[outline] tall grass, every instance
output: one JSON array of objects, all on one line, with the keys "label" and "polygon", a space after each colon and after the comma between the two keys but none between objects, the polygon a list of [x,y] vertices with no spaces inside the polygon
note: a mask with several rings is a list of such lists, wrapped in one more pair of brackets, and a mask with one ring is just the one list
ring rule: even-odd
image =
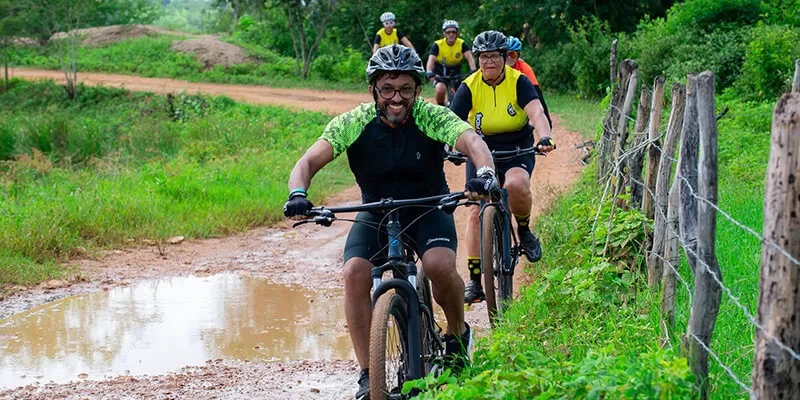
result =
[{"label": "tall grass", "polygon": [[[280,220],[287,178],[294,162],[317,137],[331,116],[309,112],[294,113],[281,108],[240,105],[225,97],[176,96],[172,99],[148,94],[132,94],[121,89],[83,88],[81,100],[65,102],[63,89],[51,83],[32,84],[15,81],[12,89],[0,96],[0,148],[5,151],[0,169],[0,232],[0,283],[29,283],[66,272],[55,266],[71,256],[146,240],[162,240],[175,235],[200,238],[224,235]],[[310,193],[317,201],[336,188],[353,182],[340,160],[335,164],[322,171]]]}]

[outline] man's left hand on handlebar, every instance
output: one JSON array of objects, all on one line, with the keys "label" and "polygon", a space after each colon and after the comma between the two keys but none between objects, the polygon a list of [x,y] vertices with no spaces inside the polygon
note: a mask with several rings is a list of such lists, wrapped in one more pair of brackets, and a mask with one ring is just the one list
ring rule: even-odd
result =
[{"label": "man's left hand on handlebar", "polygon": [[497,178],[493,169],[487,167],[478,168],[478,176],[471,179],[466,183],[465,191],[466,195],[469,200],[490,200],[492,194],[499,191],[499,187],[497,182]]},{"label": "man's left hand on handlebar", "polygon": [[551,151],[556,149],[556,144],[554,140],[549,136],[543,136],[535,146],[537,150],[545,153],[549,153]]},{"label": "man's left hand on handlebar", "polygon": [[313,205],[307,198],[306,191],[296,190],[291,192],[284,206],[284,216],[296,219],[302,219],[310,211]]}]

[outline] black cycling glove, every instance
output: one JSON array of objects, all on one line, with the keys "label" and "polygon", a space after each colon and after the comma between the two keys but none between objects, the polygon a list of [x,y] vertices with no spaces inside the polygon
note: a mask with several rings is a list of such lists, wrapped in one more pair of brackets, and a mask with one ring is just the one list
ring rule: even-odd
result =
[{"label": "black cycling glove", "polygon": [[307,194],[303,191],[293,191],[290,195],[284,206],[283,210],[286,217],[301,216],[305,215],[314,206],[307,198]]},{"label": "black cycling glove", "polygon": [[553,139],[549,136],[545,136],[541,137],[537,145],[536,144],[537,149],[540,146],[552,146],[554,150],[555,148],[556,150],[556,145]]},{"label": "black cycling glove", "polygon": [[425,77],[430,80],[431,78],[432,80],[435,76],[435,73],[431,71],[426,71],[425,73]]},{"label": "black cycling glove", "polygon": [[473,178],[469,180],[466,184],[466,190],[470,192],[474,192],[480,195],[484,196],[488,196],[496,192],[498,189],[497,179],[494,173],[488,172],[478,177]]}]

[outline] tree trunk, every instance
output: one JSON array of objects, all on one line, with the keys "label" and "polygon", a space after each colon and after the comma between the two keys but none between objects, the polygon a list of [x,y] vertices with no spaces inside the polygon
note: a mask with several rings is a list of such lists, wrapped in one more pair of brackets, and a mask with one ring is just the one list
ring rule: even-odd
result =
[{"label": "tree trunk", "polygon": [[[800,256],[800,179],[800,123],[800,93],[785,94],[775,108],[772,126],[770,158],[769,158],[764,206],[763,240],[759,289],[758,320],[763,328],[757,330],[753,371],[753,386],[752,399],[770,400],[775,399],[800,399],[800,364],[797,353],[800,348],[800,275],[796,261]],[[780,246],[783,251],[777,250],[775,245]]]}]

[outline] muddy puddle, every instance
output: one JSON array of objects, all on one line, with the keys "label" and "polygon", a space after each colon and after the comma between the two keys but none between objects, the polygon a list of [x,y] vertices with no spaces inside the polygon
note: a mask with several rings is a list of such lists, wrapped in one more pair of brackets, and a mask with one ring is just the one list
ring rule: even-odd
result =
[{"label": "muddy puddle", "polygon": [[142,281],[100,292],[68,297],[0,320],[0,388],[15,387],[32,383],[65,382],[84,379],[103,379],[119,375],[149,375],[162,374],[189,365],[201,365],[208,360],[231,359],[258,361],[350,359],[352,352],[344,324],[341,290],[327,289],[315,292],[299,286],[274,284],[264,279],[233,272],[207,276],[184,276]]}]

